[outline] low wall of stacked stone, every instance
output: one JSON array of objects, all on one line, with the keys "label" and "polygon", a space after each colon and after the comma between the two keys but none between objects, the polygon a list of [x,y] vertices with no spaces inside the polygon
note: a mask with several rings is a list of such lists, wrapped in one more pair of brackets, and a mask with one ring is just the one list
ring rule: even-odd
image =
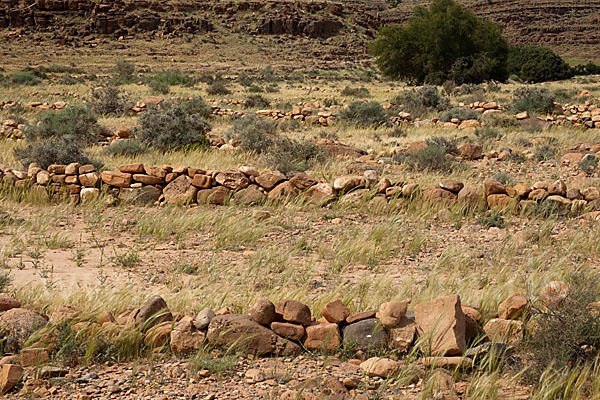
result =
[{"label": "low wall of stacked stone", "polygon": [[210,171],[189,167],[174,167],[169,165],[151,166],[135,163],[120,166],[117,171],[99,171],[92,165],[80,165],[75,163],[67,165],[50,165],[46,170],[32,163],[26,172],[0,166],[0,177],[5,187],[14,187],[37,192],[50,196],[62,195],[75,202],[93,200],[104,192],[121,201],[146,205],[175,204],[185,205],[193,203],[219,205],[232,203],[248,205],[268,202],[297,201],[319,206],[325,206],[335,201],[350,205],[368,204],[373,208],[383,208],[414,200],[447,206],[457,203],[481,211],[489,209],[527,211],[542,203],[562,212],[580,214],[589,212],[600,213],[600,188],[591,186],[581,190],[575,187],[570,187],[562,180],[547,182],[536,182],[532,185],[518,184],[509,187],[489,178],[476,186],[451,179],[442,179],[436,187],[421,186],[418,182],[394,182],[370,169],[361,174],[340,176],[331,183],[315,179],[304,173],[293,173],[286,176],[278,171],[265,170],[261,171],[249,166],[241,166],[236,170]]}]

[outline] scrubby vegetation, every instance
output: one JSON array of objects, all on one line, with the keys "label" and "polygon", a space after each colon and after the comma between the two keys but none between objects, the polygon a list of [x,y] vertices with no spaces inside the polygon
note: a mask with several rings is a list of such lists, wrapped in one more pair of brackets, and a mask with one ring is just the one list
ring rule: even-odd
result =
[{"label": "scrubby vegetation", "polygon": [[450,104],[450,99],[442,94],[435,86],[424,86],[420,88],[408,90],[403,92],[393,100],[394,103],[401,105],[402,109],[410,113],[415,117],[422,117],[431,112],[436,111],[442,111],[447,109]]},{"label": "scrubby vegetation", "polygon": [[380,103],[373,101],[365,103],[361,102],[353,102],[349,104],[347,108],[342,110],[339,117],[344,121],[350,124],[361,127],[377,127],[386,123],[387,119],[387,114]]}]

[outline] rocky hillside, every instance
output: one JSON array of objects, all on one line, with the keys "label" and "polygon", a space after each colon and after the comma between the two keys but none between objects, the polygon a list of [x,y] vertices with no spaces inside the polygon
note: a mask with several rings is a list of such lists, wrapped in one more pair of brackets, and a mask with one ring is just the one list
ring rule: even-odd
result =
[{"label": "rocky hillside", "polygon": [[[362,48],[382,25],[405,22],[412,14],[412,9],[417,5],[428,5],[427,1],[405,2],[393,9],[384,1],[354,1],[334,2],[328,1],[242,0],[208,1],[171,0],[167,2],[152,0],[133,1],[125,0],[102,2],[91,0],[0,0],[0,28],[22,28],[27,31],[50,32],[66,43],[93,35],[108,35],[116,37],[132,35],[157,34],[164,36],[215,31],[226,33],[231,32],[255,35],[291,35],[318,38],[345,36],[353,46]],[[506,34],[513,43],[539,44],[551,47],[563,54],[581,58],[600,58],[600,48],[596,45],[600,40],[600,0],[533,0],[525,2],[518,0],[461,0],[478,15],[489,18],[504,25]]]}]

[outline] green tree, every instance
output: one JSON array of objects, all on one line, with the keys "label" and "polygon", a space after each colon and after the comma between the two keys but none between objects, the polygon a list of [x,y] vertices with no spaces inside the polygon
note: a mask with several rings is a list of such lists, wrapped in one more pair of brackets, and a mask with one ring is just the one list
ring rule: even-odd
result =
[{"label": "green tree", "polygon": [[574,74],[573,69],[559,56],[550,49],[538,46],[511,46],[507,63],[508,71],[510,75],[516,75],[522,80],[528,82],[541,82],[566,79],[571,78]]},{"label": "green tree", "polygon": [[502,28],[490,21],[482,19],[452,0],[435,0],[429,8],[417,7],[413,16],[406,25],[383,27],[369,49],[376,58],[376,63],[384,74],[394,79],[398,79],[417,84],[427,83],[438,84],[450,79],[459,84],[467,82],[477,83],[487,80],[503,80],[507,79],[506,62],[508,51],[508,45],[502,34]]}]

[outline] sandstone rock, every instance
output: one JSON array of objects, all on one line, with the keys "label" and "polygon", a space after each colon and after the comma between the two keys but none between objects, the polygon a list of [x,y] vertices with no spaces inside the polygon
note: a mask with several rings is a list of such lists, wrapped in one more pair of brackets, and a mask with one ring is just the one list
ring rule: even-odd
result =
[{"label": "sandstone rock", "polygon": [[387,328],[392,328],[399,325],[403,318],[406,314],[407,308],[409,301],[405,300],[406,301],[394,301],[388,302],[381,304],[380,308],[376,315],[376,317],[380,320],[382,325]]},{"label": "sandstone rock", "polygon": [[464,184],[463,183],[453,179],[444,179],[438,184],[441,188],[458,194],[464,186]]},{"label": "sandstone rock", "polygon": [[173,353],[179,356],[196,352],[200,349],[201,345],[205,338],[205,334],[197,329],[195,326],[195,321],[190,317],[185,317],[176,324],[170,334],[170,346]]},{"label": "sandstone rock", "polygon": [[192,179],[185,175],[181,175],[163,188],[163,195],[167,203],[180,204],[188,204],[194,202],[198,193],[198,189],[191,184]]},{"label": "sandstone rock", "polygon": [[145,345],[154,349],[159,348],[167,344],[169,338],[172,331],[172,321],[164,321],[152,326],[148,329],[144,336],[144,343]]},{"label": "sandstone rock", "polygon": [[486,197],[493,194],[506,194],[506,187],[499,182],[497,181],[488,179],[484,181],[484,192]]},{"label": "sandstone rock", "polygon": [[517,319],[522,315],[528,303],[527,298],[520,294],[514,294],[502,302],[498,307],[498,312],[499,318],[508,320]]},{"label": "sandstone rock", "polygon": [[254,167],[246,166],[241,166],[237,169],[241,172],[247,176],[251,176],[256,177],[260,175],[260,173]]},{"label": "sandstone rock", "polygon": [[242,189],[235,193],[234,197],[236,201],[242,204],[257,204],[262,202],[265,198],[264,193],[260,191],[259,186],[251,184],[247,188]]},{"label": "sandstone rock", "polygon": [[260,186],[269,191],[279,184],[281,182],[285,180],[285,176],[277,171],[274,172],[270,171],[266,171],[261,174],[255,178],[256,183]]},{"label": "sandstone rock", "polygon": [[424,336],[431,338],[426,341],[426,351],[435,356],[442,355],[461,355],[466,346],[465,334],[466,328],[465,317],[461,307],[460,297],[456,295],[440,298],[416,305],[415,310],[415,317],[419,332]]},{"label": "sandstone rock", "polygon": [[0,328],[3,332],[4,340],[5,340],[3,349],[5,353],[17,353],[32,333],[46,325],[47,321],[44,317],[37,313],[23,308],[13,308],[0,315]]},{"label": "sandstone rock", "polygon": [[69,163],[65,168],[65,174],[70,176],[79,174],[80,164],[78,163]]},{"label": "sandstone rock", "polygon": [[508,207],[512,204],[513,201],[508,195],[504,194],[492,194],[487,197],[487,201],[488,205],[491,209],[504,209]]},{"label": "sandstone rock", "polygon": [[389,377],[398,372],[400,365],[398,362],[389,359],[376,357],[373,357],[360,364],[360,368],[369,376],[377,376],[385,379]]},{"label": "sandstone rock", "polygon": [[549,185],[548,188],[548,192],[551,196],[552,195],[566,196],[567,188],[565,182],[561,180],[557,180]]},{"label": "sandstone rock", "polygon": [[561,159],[561,165],[577,165],[583,159],[584,155],[585,154],[581,153],[574,152],[572,153],[568,153],[563,155]]},{"label": "sandstone rock", "polygon": [[47,170],[52,174],[59,175],[65,174],[66,169],[66,165],[60,164],[51,164],[53,165],[49,165]]},{"label": "sandstone rock", "polygon": [[309,308],[304,304],[294,300],[282,300],[276,305],[275,312],[280,315],[281,315],[284,320],[288,322],[298,323],[305,326],[309,325],[311,322],[311,312]]},{"label": "sandstone rock", "polygon": [[266,299],[261,299],[250,309],[249,313],[252,319],[256,322],[260,324],[269,326],[276,318],[275,308],[274,304],[270,301]]},{"label": "sandstone rock", "polygon": [[304,344],[305,348],[312,351],[321,350],[326,350],[330,351],[338,348],[341,344],[341,338],[339,332],[338,325],[331,323],[320,323],[322,324],[313,325],[306,327],[306,338]]},{"label": "sandstone rock", "polygon": [[397,326],[389,330],[389,347],[403,353],[409,350],[414,340],[415,336],[417,332],[417,328],[415,322],[411,319],[404,317]]},{"label": "sandstone rock", "polygon": [[113,171],[106,171],[101,173],[101,177],[103,182],[109,185],[124,188],[129,187],[132,182],[132,176],[131,174]]},{"label": "sandstone rock", "polygon": [[483,150],[482,146],[474,144],[466,143],[458,148],[460,155],[464,160],[471,161],[481,158]]},{"label": "sandstone rock", "polygon": [[457,195],[453,192],[439,188],[428,188],[423,190],[422,193],[423,199],[432,203],[442,203],[446,204],[451,202],[457,199]]},{"label": "sandstone rock", "polygon": [[215,180],[218,184],[235,191],[242,189],[248,186],[250,182],[246,176],[243,173],[235,171],[222,171],[215,176]]},{"label": "sandstone rock", "polygon": [[545,198],[546,198],[548,194],[546,190],[541,188],[537,189],[533,189],[528,195],[528,199],[536,201],[541,201]]},{"label": "sandstone rock", "polygon": [[600,189],[599,189],[595,187],[588,187],[581,192],[585,200],[589,202],[599,199],[600,199]]},{"label": "sandstone rock", "polygon": [[48,349],[44,348],[24,348],[21,352],[21,366],[25,368],[33,366],[38,366],[45,363],[49,360],[49,353]]},{"label": "sandstone rock", "polygon": [[355,350],[372,351],[370,350],[382,349],[387,345],[388,339],[388,335],[385,329],[377,319],[371,318],[354,323],[347,326],[343,329],[343,341],[346,346],[355,346]]},{"label": "sandstone rock", "polygon": [[326,183],[319,183],[314,185],[307,189],[304,193],[305,198],[308,203],[320,206],[326,205],[335,199],[335,193],[333,188],[330,184]]},{"label": "sandstone rock", "polygon": [[165,321],[171,321],[173,317],[169,310],[167,305],[163,298],[157,295],[155,295],[146,301],[141,307],[135,318],[136,323],[140,325],[145,325],[146,329],[150,328]]},{"label": "sandstone rock", "polygon": [[17,385],[20,380],[22,376],[24,371],[22,367],[17,365],[11,364],[3,364],[0,373],[0,394],[4,395]]},{"label": "sandstone rock", "polygon": [[98,188],[86,187],[81,189],[80,194],[80,198],[82,202],[87,202],[92,201],[96,199],[100,196],[100,191]]},{"label": "sandstone rock", "polygon": [[467,205],[472,208],[478,208],[485,204],[484,196],[484,192],[481,186],[469,185],[465,185],[458,193],[457,200],[462,203]]},{"label": "sandstone rock", "polygon": [[346,305],[340,300],[336,300],[326,304],[322,309],[321,312],[324,318],[329,322],[338,324],[346,320],[346,318],[350,315],[350,311]]},{"label": "sandstone rock", "polygon": [[375,185],[378,181],[378,173],[374,170],[368,170],[364,171],[363,176],[365,180],[366,185],[370,187]]},{"label": "sandstone rock", "polygon": [[353,314],[348,317],[347,316],[346,323],[348,324],[352,324],[359,321],[371,318],[373,318],[376,316],[376,312],[373,310],[369,310],[371,311],[358,312],[360,313]]},{"label": "sandstone rock", "polygon": [[212,187],[213,180],[211,176],[206,175],[202,174],[195,174],[191,182],[192,185],[200,189],[207,189]]},{"label": "sandstone rock", "polygon": [[282,356],[298,355],[302,350],[297,344],[276,335],[274,332],[252,320],[249,316],[234,314],[217,316],[212,319],[208,329],[207,336],[208,341],[213,344],[227,347],[228,348],[233,345],[239,349],[255,355],[259,355],[276,354]]},{"label": "sandstone rock", "polygon": [[146,175],[161,179],[165,179],[168,172],[164,169],[162,167],[152,166],[144,166],[144,171]]},{"label": "sandstone rock", "polygon": [[431,368],[447,368],[451,369],[462,368],[473,368],[473,359],[466,357],[458,357],[426,357],[422,359],[422,363],[424,367]]},{"label": "sandstone rock", "polygon": [[140,188],[122,188],[119,190],[118,199],[122,201],[140,205],[151,205],[158,201],[161,195],[161,191],[153,186],[144,186]]},{"label": "sandstone rock", "polygon": [[8,310],[16,308],[20,308],[21,306],[20,302],[8,295],[0,294],[0,312],[8,311]]},{"label": "sandstone rock", "polygon": [[522,198],[526,198],[528,196],[532,189],[530,186],[521,183],[514,185],[514,189],[515,189],[518,196]]},{"label": "sandstone rock", "polygon": [[194,318],[193,324],[196,329],[201,330],[206,329],[209,325],[211,320],[216,316],[213,310],[207,307],[205,308],[199,312],[195,319]]},{"label": "sandstone rock", "polygon": [[471,339],[475,339],[480,336],[481,330],[479,323],[482,317],[478,310],[474,308],[462,304],[461,307],[465,316],[466,333],[465,334],[467,340]]},{"label": "sandstone rock", "polygon": [[299,195],[299,190],[289,181],[284,181],[271,190],[268,194],[268,199],[274,201],[283,201],[293,199]]},{"label": "sandstone rock", "polygon": [[523,339],[523,327],[521,321],[514,320],[492,319],[485,324],[483,328],[486,334],[491,341],[496,342],[511,343],[516,343]]},{"label": "sandstone rock", "polygon": [[356,175],[352,175],[350,176],[345,176],[339,177],[334,181],[333,188],[336,191],[341,191],[346,192],[350,191],[355,188],[359,187],[364,186],[366,182],[364,177]]},{"label": "sandstone rock", "polygon": [[208,189],[203,189],[198,191],[197,196],[197,202],[200,204],[224,205],[230,195],[230,190],[222,186],[219,186]]},{"label": "sandstone rock", "polygon": [[165,179],[152,176],[144,174],[133,174],[133,180],[137,182],[143,183],[145,185],[161,185],[165,183]]},{"label": "sandstone rock", "polygon": [[144,174],[145,172],[144,165],[141,163],[131,163],[133,164],[128,164],[119,166],[118,168],[120,172],[132,174]]},{"label": "sandstone rock", "polygon": [[301,173],[297,173],[290,179],[290,183],[294,186],[299,190],[303,191],[308,189],[318,183],[317,181],[306,174],[299,172]]},{"label": "sandstone rock", "polygon": [[52,179],[50,173],[46,171],[42,170],[40,170],[36,175],[36,183],[39,185],[46,185],[50,183]]},{"label": "sandstone rock", "polygon": [[304,327],[301,325],[283,322],[272,322],[270,325],[271,329],[278,335],[289,340],[300,341],[304,335],[305,331]]}]

